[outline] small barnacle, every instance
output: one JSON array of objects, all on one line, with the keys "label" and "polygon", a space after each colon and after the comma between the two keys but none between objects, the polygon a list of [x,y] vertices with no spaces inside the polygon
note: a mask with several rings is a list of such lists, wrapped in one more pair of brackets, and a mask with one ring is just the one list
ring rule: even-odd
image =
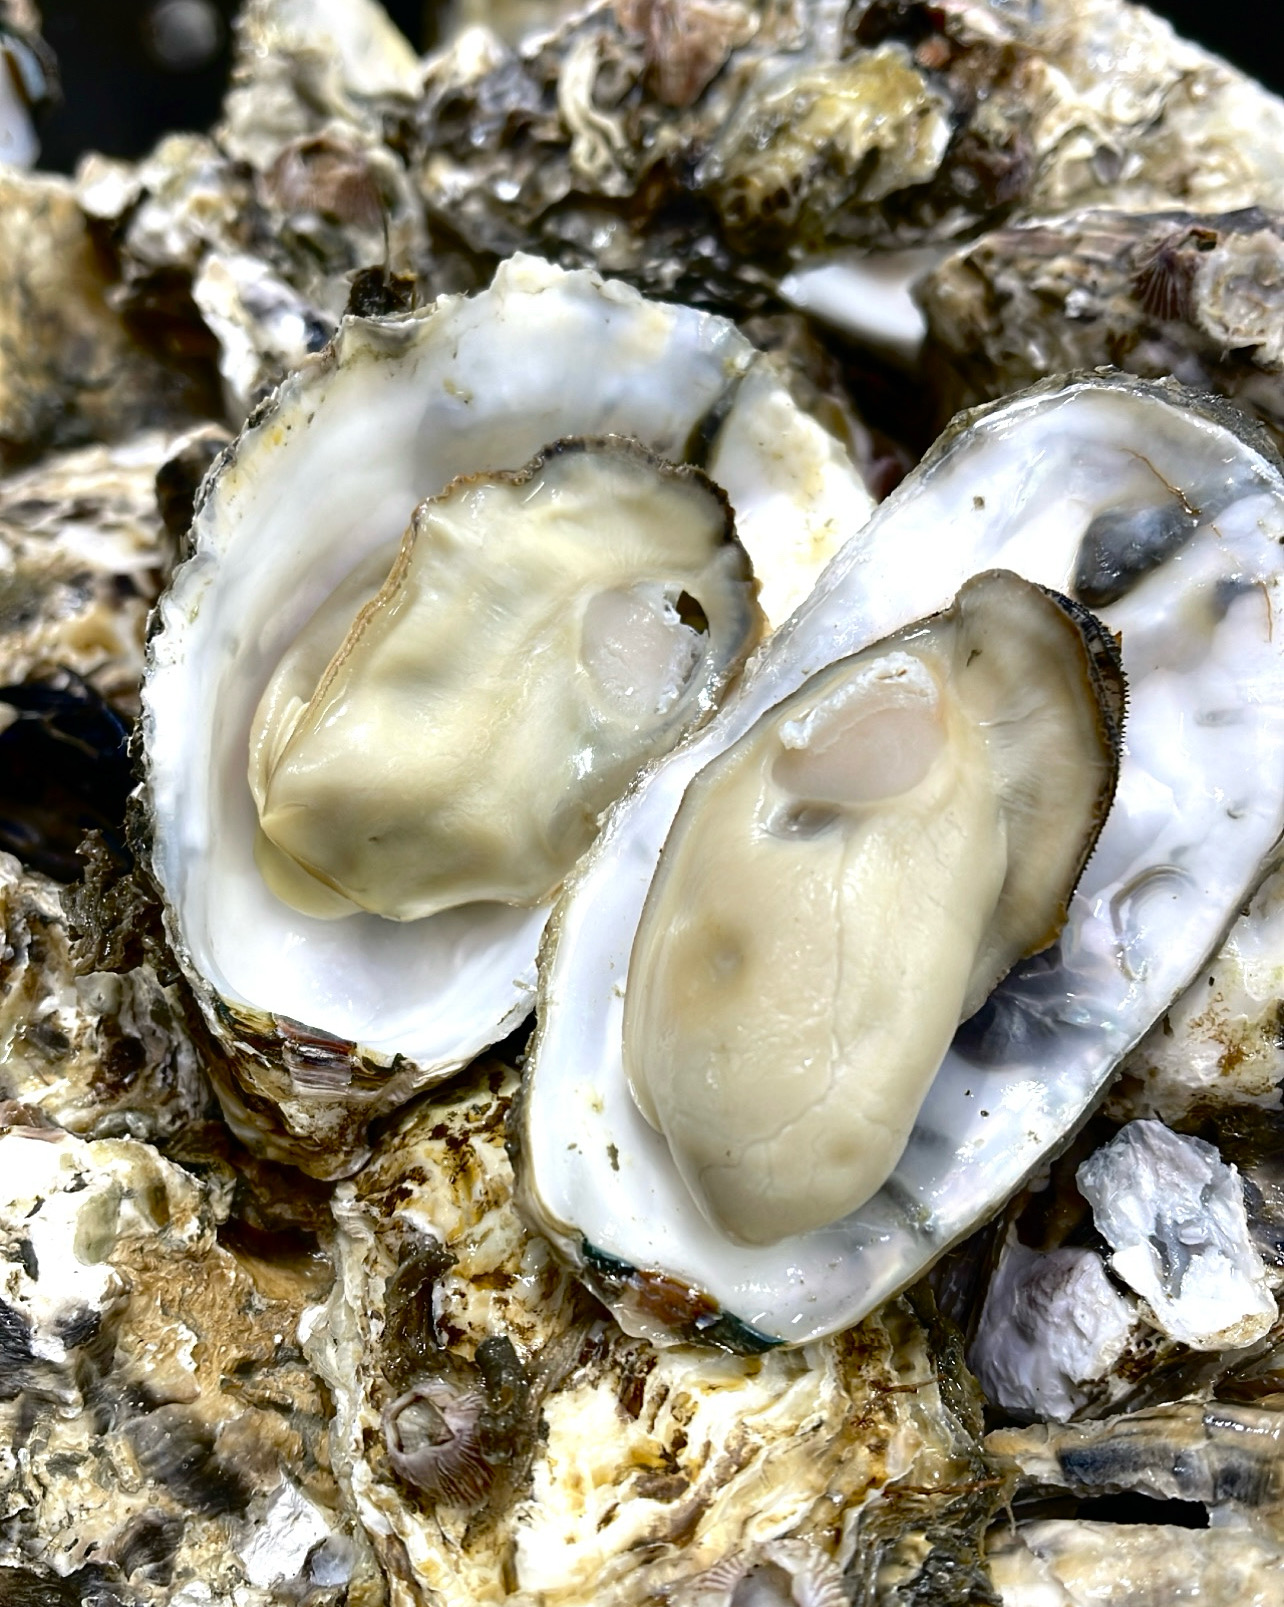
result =
[{"label": "small barnacle", "polygon": [[1178,228],[1165,234],[1144,258],[1132,280],[1132,288],[1139,304],[1150,317],[1162,322],[1170,322],[1186,318],[1189,314],[1191,293],[1200,253],[1213,249],[1218,243],[1218,233],[1210,228],[1196,225]]},{"label": "small barnacle", "polygon": [[754,1547],[743,1553],[727,1556],[692,1583],[690,1594],[691,1607],[843,1607],[849,1598],[840,1569],[831,1559],[806,1540],[781,1540]]},{"label": "small barnacle", "polygon": [[491,1494],[502,1471],[510,1478],[530,1448],[529,1418],[530,1386],[516,1349],[506,1337],[491,1336],[478,1346],[474,1362],[467,1362],[447,1352],[440,1353],[440,1370],[419,1379],[383,1411],[383,1428],[389,1460],[396,1474],[435,1501],[467,1508],[478,1508]]},{"label": "small barnacle", "polygon": [[478,1385],[445,1374],[420,1381],[391,1404],[382,1415],[388,1458],[396,1474],[431,1498],[452,1505],[470,1507],[479,1504],[488,1494],[495,1472],[483,1453],[479,1431],[487,1404],[484,1390]]}]

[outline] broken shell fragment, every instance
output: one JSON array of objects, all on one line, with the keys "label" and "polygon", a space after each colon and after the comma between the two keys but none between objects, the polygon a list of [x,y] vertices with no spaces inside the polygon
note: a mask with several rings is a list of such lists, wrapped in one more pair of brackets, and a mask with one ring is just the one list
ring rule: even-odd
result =
[{"label": "broken shell fragment", "polygon": [[[700,462],[725,494],[770,622],[782,619],[844,537],[863,523],[872,501],[840,444],[792,401],[773,364],[727,321],[686,308],[649,303],[629,288],[518,256],[502,265],[490,290],[396,317],[345,320],[334,345],[301,368],[253,418],[208,478],[192,527],[192,556],[161,603],[142,700],[153,873],[164,895],[168,933],[217,1050],[210,1058],[225,1112],[246,1143],[323,1176],[346,1175],[363,1160],[368,1123],[494,1043],[529,1013],[537,950],[557,870],[521,892],[527,907],[480,900],[476,885],[437,915],[394,919],[362,909],[336,921],[291,906],[267,883],[247,762],[257,707],[285,658],[309,658],[307,699],[355,613],[388,575],[414,508],[462,476],[509,474],[567,437],[627,436],[667,463]],[[674,704],[666,741],[705,716],[744,648],[721,647],[723,623],[747,613],[743,575],[724,602],[680,569],[670,581],[609,581],[592,612],[606,682],[618,616],[630,617],[670,660],[676,688],[689,650],[712,657]],[[349,587],[347,606],[310,639],[299,634],[339,588]],[[557,453],[544,466],[527,495],[574,469],[575,453]],[[486,664],[487,620],[465,641],[469,674]],[[695,484],[685,471],[660,470],[652,483],[667,497]],[[462,495],[487,504],[503,497],[503,475]],[[621,666],[622,681],[601,695],[628,703],[631,671]],[[573,806],[595,816],[609,788]],[[314,876],[307,897],[336,896]],[[580,468],[603,456],[586,450]]]},{"label": "broken shell fragment", "polygon": [[[1284,821],[1284,621],[1280,618],[1284,483],[1269,446],[1214,400],[1100,373],[1050,384],[959,420],[829,568],[810,597],[754,659],[734,695],[704,731],[659,763],[613,811],[558,904],[541,978],[540,1024],[528,1064],[520,1149],[523,1206],[568,1261],[635,1331],[703,1334],[747,1347],[800,1342],[850,1324],[904,1285],[999,1206],[1082,1120],[1118,1061],[1187,984],[1263,875]],[[694,777],[817,673],[944,605],[970,575],[999,565],[1069,595],[1110,593],[1100,610],[1108,631],[1120,634],[1129,690],[1128,740],[1114,803],[1054,948],[1018,964],[978,1013],[960,1026],[887,1183],[848,1216],[766,1246],[740,1244],[706,1218],[678,1172],[668,1146],[635,1106],[623,1068],[623,1024],[635,938],[665,840]],[[745,919],[766,925],[773,911],[750,909]],[[804,1173],[814,1164],[805,1147],[793,1158]]]},{"label": "broken shell fragment", "polygon": [[1078,1189],[1091,1203],[1097,1227],[1114,1251],[1109,1263],[1116,1275],[1147,1302],[1153,1324],[1174,1339],[1197,1350],[1211,1351],[1246,1346],[1264,1337],[1279,1316],[1261,1256],[1251,1240],[1241,1180],[1237,1169],[1224,1163],[1215,1146],[1192,1136],[1175,1133],[1156,1120],[1129,1122],[1112,1142],[1098,1149],[1077,1170]]},{"label": "broken shell fragment", "polygon": [[892,1172],[952,1036],[1017,961],[1052,944],[1114,792],[1124,690],[1113,642],[1087,611],[1005,570],[971,579],[948,610],[825,670],[768,712],[692,781],[670,830],[633,943],[623,1023],[623,1065],[644,1116],[664,1134],[686,1185],[720,1230],[739,1242],[766,1245],[837,1220],[867,1202]]}]

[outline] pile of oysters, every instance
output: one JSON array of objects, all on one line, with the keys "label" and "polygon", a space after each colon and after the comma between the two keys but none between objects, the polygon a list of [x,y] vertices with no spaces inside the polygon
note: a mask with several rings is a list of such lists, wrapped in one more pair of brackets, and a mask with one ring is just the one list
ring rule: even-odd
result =
[{"label": "pile of oysters", "polygon": [[1284,103],[1120,0],[611,0],[443,6],[437,48],[420,59],[373,0],[245,0],[221,120],[130,162],[88,154],[70,181],[37,171],[32,120],[51,68],[28,0],[0,2],[0,851],[0,1602],[138,1607],[963,1607],[1284,1600],[1284,613]]}]

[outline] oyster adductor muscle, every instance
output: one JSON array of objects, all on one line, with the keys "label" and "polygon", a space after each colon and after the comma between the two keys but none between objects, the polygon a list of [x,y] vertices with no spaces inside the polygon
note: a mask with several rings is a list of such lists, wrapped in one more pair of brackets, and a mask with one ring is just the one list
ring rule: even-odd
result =
[{"label": "oyster adductor muscle", "polygon": [[[352,663],[346,630],[398,563],[391,613],[408,606],[415,551],[445,545],[460,560],[423,586],[467,591],[476,625],[459,632],[464,677],[520,684],[527,672],[520,641],[507,639],[507,671],[495,671],[499,592],[518,591],[521,510],[535,518],[539,496],[571,501],[568,476],[607,469],[649,485],[649,499],[675,497],[651,534],[662,547],[679,506],[702,505],[718,538],[689,572],[644,560],[628,577],[605,578],[592,597],[544,606],[540,629],[579,619],[606,703],[651,702],[656,743],[634,748],[634,767],[707,717],[754,637],[753,584],[769,624],[781,621],[843,538],[863,524],[872,500],[840,443],[792,401],[773,363],[723,318],[649,302],[625,286],[518,256],[501,266],[490,289],[399,316],[346,320],[334,344],[290,378],[254,416],[207,480],[192,527],[192,554],[160,605],[142,699],[153,872],[165,899],[168,934],[218,1048],[212,1064],[224,1110],[243,1139],[324,1177],[348,1174],[365,1158],[367,1123],[497,1042],[529,1012],[549,897],[611,797],[632,779],[628,763],[545,820],[563,855],[523,889],[459,878],[453,893],[402,889],[397,860],[372,874],[295,837],[265,849],[246,766],[261,699],[285,716],[253,736],[255,785],[282,755],[335,651]],[[363,836],[395,838],[404,825],[363,791],[386,755],[362,752],[351,728],[343,744],[360,762],[338,770],[337,792],[357,795]],[[503,557],[468,561],[470,504],[504,502],[510,502]],[[650,697],[617,650],[636,627],[659,647]],[[451,717],[466,736],[457,749],[467,778],[481,773],[466,732],[482,747],[493,706]],[[397,552],[415,508],[455,482],[455,493],[420,513],[434,535]],[[635,446],[558,449],[572,437],[629,437]],[[411,751],[414,713],[394,723],[391,746]],[[538,758],[511,795],[545,785]],[[386,639],[386,611],[356,634]],[[495,811],[484,803],[472,823],[483,836]],[[599,734],[613,717],[599,710],[588,723]],[[557,543],[534,541],[556,568]],[[538,700],[541,720],[567,705]],[[701,566],[726,571],[716,586]]]},{"label": "oyster adductor muscle", "polygon": [[[1261,876],[1284,823],[1284,638],[1280,626],[1284,483],[1271,447],[1225,406],[1180,389],[1101,373],[1050,383],[959,420],[825,573],[811,596],[755,658],[736,692],[708,728],[656,766],[617,807],[570,881],[553,919],[541,979],[540,1024],[528,1066],[521,1145],[524,1208],[626,1324],[644,1331],[710,1332],[742,1344],[800,1343],[856,1320],[914,1277],[1000,1204],[1084,1117],[1118,1060],[1183,989]],[[958,1032],[933,1081],[898,1162],[882,1188],[839,1220],[791,1233],[775,1245],[739,1243],[704,1214],[683,1182],[667,1145],[634,1105],[622,1062],[625,1001],[634,984],[629,958],[663,846],[689,786],[759,720],[828,666],[944,606],[969,576],[1000,565],[1073,598],[1082,571],[1109,569],[1112,600],[1100,610],[1106,630],[1120,636],[1129,692],[1128,734],[1114,803],[1053,947],[1021,963]],[[747,925],[770,931],[775,911],[760,897],[743,911]],[[1172,530],[1158,551],[1138,537],[1159,522]],[[803,1143],[789,1157],[805,1177],[815,1160]]]}]

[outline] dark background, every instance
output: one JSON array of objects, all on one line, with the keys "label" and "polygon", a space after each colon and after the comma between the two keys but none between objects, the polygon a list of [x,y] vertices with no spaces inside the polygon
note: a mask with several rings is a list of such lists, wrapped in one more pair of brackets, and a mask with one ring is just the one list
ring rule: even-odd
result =
[{"label": "dark background", "polygon": [[[228,68],[230,22],[237,0],[43,0],[44,32],[60,63],[64,100],[41,120],[42,166],[69,172],[82,151],[94,148],[116,156],[140,156],[164,130],[207,127],[217,114]],[[1284,57],[1269,19],[1275,8],[1261,0],[1174,0],[1152,7],[1170,19],[1178,30],[1231,60],[1277,91],[1284,92]],[[433,0],[384,0],[388,11],[418,49],[435,43],[437,7]]]}]

